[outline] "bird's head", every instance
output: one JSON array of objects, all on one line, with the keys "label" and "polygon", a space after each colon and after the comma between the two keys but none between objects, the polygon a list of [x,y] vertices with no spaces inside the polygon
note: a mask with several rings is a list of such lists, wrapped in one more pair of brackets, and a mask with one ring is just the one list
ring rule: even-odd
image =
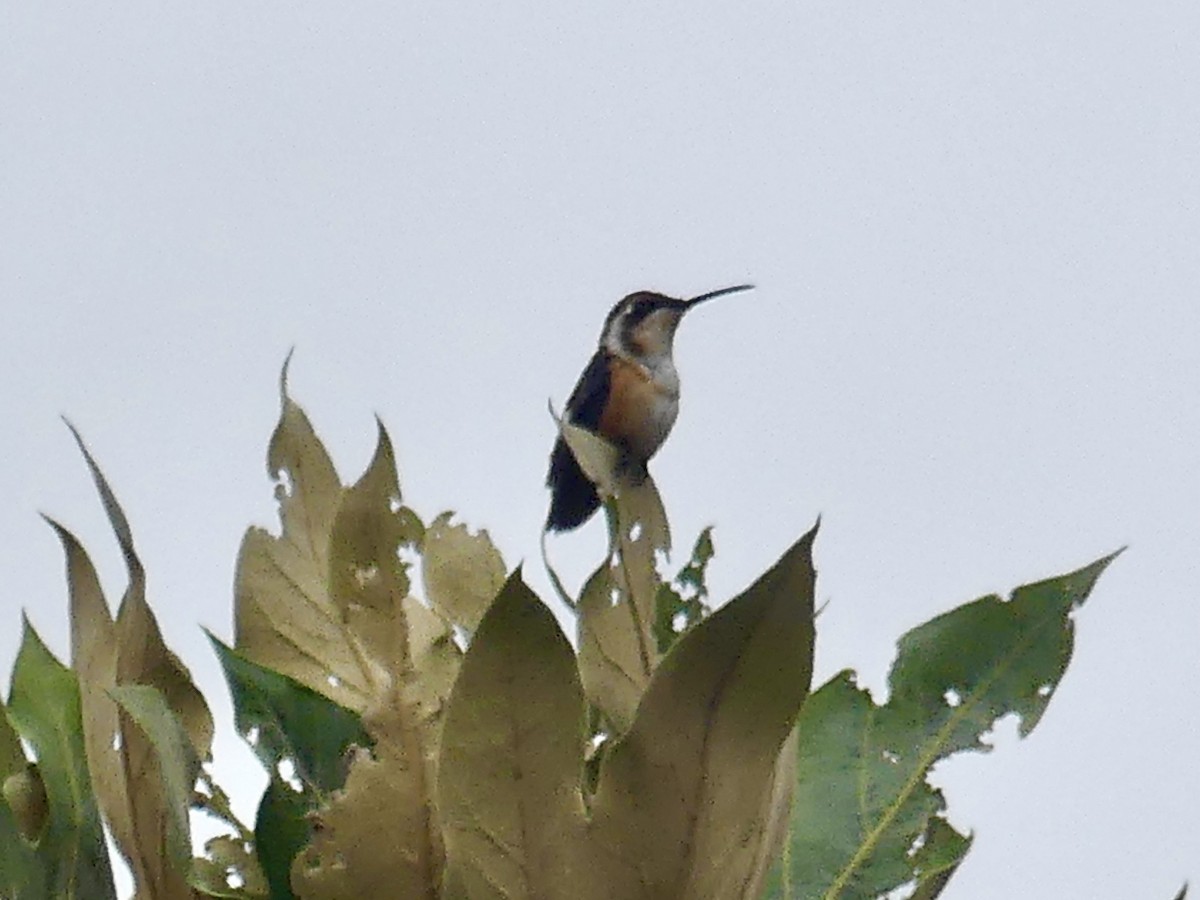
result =
[{"label": "bird's head", "polygon": [[650,291],[641,291],[628,295],[616,304],[607,317],[601,337],[601,346],[612,352],[627,355],[637,359],[656,359],[671,355],[674,335],[683,316],[688,310],[705,301],[728,294],[750,290],[753,285],[739,285],[710,292],[688,299],[678,299]]}]

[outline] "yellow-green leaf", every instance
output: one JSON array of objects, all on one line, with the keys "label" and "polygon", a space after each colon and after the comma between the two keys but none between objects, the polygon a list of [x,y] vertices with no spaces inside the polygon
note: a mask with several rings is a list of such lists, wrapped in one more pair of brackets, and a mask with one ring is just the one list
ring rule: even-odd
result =
[{"label": "yellow-green leaf", "polygon": [[244,841],[232,836],[222,835],[207,841],[204,846],[205,856],[193,860],[191,883],[201,895],[229,900],[257,900],[269,896],[269,887],[251,847],[249,851]]},{"label": "yellow-green leaf", "polygon": [[[400,514],[400,491],[392,445],[383,423],[379,423],[376,453],[364,474],[355,485],[345,490],[332,526],[329,588],[332,602],[340,618],[345,638],[358,652],[370,660],[370,666],[391,672],[393,676],[403,675],[410,668],[405,620],[399,608],[410,589],[409,579],[397,552],[400,545],[414,540],[406,520]],[[377,691],[383,678],[376,680]]]},{"label": "yellow-green leaf", "polygon": [[66,556],[73,669],[78,677],[83,721],[83,732],[89,768],[96,796],[118,848],[132,847],[135,839],[129,810],[124,768],[119,753],[120,712],[108,693],[116,684],[117,639],[115,626],[90,557],[74,536],[57,522],[47,519],[60,539]]},{"label": "yellow-green leaf", "polygon": [[585,859],[583,802],[579,782],[583,759],[582,730],[584,704],[573,652],[552,615],[522,581],[519,570],[511,576],[484,617],[467,652],[448,708],[442,739],[437,797],[445,831],[448,865],[465,894],[473,898],[570,898],[623,896],[604,889],[602,872]]},{"label": "yellow-green leaf", "polygon": [[441,617],[412,597],[407,597],[404,603],[404,614],[408,627],[409,644],[412,663],[412,677],[403,684],[404,694],[423,733],[423,744],[427,765],[431,774],[431,783],[435,783],[436,764],[444,711],[459,670],[463,654],[455,642],[452,628]]},{"label": "yellow-green leaf", "polygon": [[597,435],[567,423],[560,423],[561,433],[587,475],[596,483],[601,495],[612,499],[609,505],[614,542],[612,567],[601,566],[585,586],[577,606],[579,621],[580,672],[588,698],[620,733],[627,729],[641,695],[661,657],[655,631],[657,599],[662,582],[657,573],[657,558],[670,550],[670,532],[661,498],[652,477],[624,470],[619,450]]},{"label": "yellow-green leaf", "polygon": [[681,638],[654,673],[631,729],[606,755],[593,805],[593,830],[619,872],[636,875],[636,888],[629,898],[742,898],[761,878],[764,810],[774,792],[777,758],[809,688],[812,668],[814,571],[810,556],[815,527],[747,590]]},{"label": "yellow-green leaf", "polygon": [[210,755],[213,730],[211,713],[182,663],[164,644],[158,625],[145,599],[146,577],[134,546],[132,531],[115,495],[78,432],[70,428],[85,459],[126,565],[128,584],[114,623],[89,556],[72,534],[56,522],[48,520],[60,538],[66,556],[71,620],[72,659],[79,683],[83,738],[97,799],[108,821],[116,844],[130,864],[139,893],[166,898],[191,896],[186,883],[190,857],[186,815],[191,792],[191,781],[173,797],[167,797],[163,781],[167,769],[176,774],[175,763],[161,759],[156,735],[148,734],[114,704],[114,692],[127,688],[151,690],[165,705],[172,720],[180,726],[189,753],[198,758]]},{"label": "yellow-green leaf", "polygon": [[638,527],[655,549],[670,550],[669,528],[661,498],[652,479],[644,476],[642,472],[630,470],[624,463],[621,450],[597,434],[569,423],[560,421],[559,426],[563,437],[584,472],[604,498],[624,497],[626,506],[622,524],[628,529]]},{"label": "yellow-green leaf", "polygon": [[[72,593],[72,624],[77,611],[81,617],[81,635],[72,639],[73,663],[76,652],[92,641],[116,638],[119,649],[115,671],[117,682],[150,684],[158,688],[186,730],[199,758],[210,758],[214,726],[210,710],[182,663],[164,644],[156,621],[146,602],[146,581],[144,568],[135,550],[131,528],[121,507],[101,470],[76,429],[68,424],[92,476],[127,569],[128,584],[122,600],[115,631],[108,631],[103,622],[111,619],[92,566],[76,540],[56,523],[50,522],[63,542],[68,561],[68,578]],[[79,603],[75,597],[75,588],[80,592]]]},{"label": "yellow-green leaf", "polygon": [[[140,886],[145,894],[157,898],[190,898],[187,880],[191,865],[191,845],[188,815],[199,762],[189,738],[163,696],[156,688],[145,685],[132,684],[113,688],[111,694],[145,739],[126,749],[125,769],[133,790],[138,843],[136,853],[145,859],[142,870],[154,880]],[[124,733],[129,736],[131,729],[124,728]]]},{"label": "yellow-green leaf", "polygon": [[[380,672],[362,722],[373,740],[372,749],[356,748],[344,786],[315,812],[320,825],[292,865],[291,883],[299,896],[311,900],[348,896],[434,897],[443,863],[440,835],[431,804],[434,757],[440,715],[439,680],[452,668],[457,649],[438,617],[408,596],[409,580],[397,552],[402,543],[414,544],[418,537],[399,513],[399,488],[390,440],[381,424],[376,455],[361,480],[345,493],[333,525],[331,592],[349,638]],[[443,631],[454,654],[445,654],[437,632]],[[422,670],[433,676],[428,685],[421,681]],[[422,540],[428,546],[430,532]]]},{"label": "yellow-green leaf", "polygon": [[435,900],[444,858],[429,799],[432,792],[425,782],[427,771],[421,760],[421,745],[411,708],[396,694],[387,708],[371,709],[364,722],[376,739],[373,749],[357,748],[352,755],[349,774],[344,785],[316,815],[319,825],[311,841],[292,864],[292,886],[303,900],[335,900],[346,897],[398,897]]},{"label": "yellow-green leaf", "polygon": [[377,676],[347,630],[340,613],[330,595],[330,547],[334,520],[344,493],[333,464],[303,410],[286,393],[286,364],[281,382],[281,415],[268,450],[268,473],[277,480],[276,496],[280,507],[281,534],[277,537],[263,529],[252,527],[245,534],[238,556],[235,580],[235,619],[237,650],[259,664],[293,678],[346,707],[361,711],[374,693]]},{"label": "yellow-green leaf", "polygon": [[48,813],[48,805],[44,782],[42,780],[36,763],[30,762],[22,769],[5,777],[2,783],[2,793],[4,801],[13,814],[21,836],[28,841],[34,841],[41,832]]},{"label": "yellow-green leaf", "polygon": [[280,497],[282,532],[279,538],[252,527],[244,538],[238,560],[235,593],[236,642],[239,651],[256,662],[292,678],[361,713],[386,692],[392,679],[407,670],[405,629],[401,607],[408,588],[408,577],[397,555],[397,546],[421,540],[421,523],[411,511],[399,505],[399,488],[391,442],[381,424],[374,458],[358,484],[343,490],[326,452],[303,411],[284,392],[282,414],[270,447],[271,469],[282,474]]},{"label": "yellow-green leaf", "polygon": [[440,514],[429,526],[424,534],[423,553],[423,579],[430,604],[444,618],[471,632],[475,629],[505,580],[505,566],[501,556],[484,529],[472,535],[463,524],[451,524],[451,512]]},{"label": "yellow-green leaf", "polygon": [[638,622],[633,614],[633,609],[616,586],[611,563],[605,561],[592,575],[583,588],[578,605],[579,655],[578,662],[582,683],[589,702],[599,709],[618,734],[624,734],[632,724],[636,710],[650,678],[650,659],[639,637]]},{"label": "yellow-green leaf", "polygon": [[759,900],[782,850],[786,845],[789,830],[791,809],[796,780],[798,733],[794,728],[780,750],[772,778],[771,788],[766,796],[760,818],[761,829],[757,838],[757,848],[752,866],[753,874],[740,895],[748,900]]}]

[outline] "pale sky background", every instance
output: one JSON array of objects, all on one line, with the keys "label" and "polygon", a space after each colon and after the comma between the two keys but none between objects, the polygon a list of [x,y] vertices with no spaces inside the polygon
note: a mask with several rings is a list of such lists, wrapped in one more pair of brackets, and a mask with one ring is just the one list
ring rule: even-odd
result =
[{"label": "pale sky background", "polygon": [[[250,814],[261,782],[233,730],[225,685],[199,625],[230,635],[233,559],[245,526],[276,522],[264,451],[277,414],[277,368],[295,344],[292,384],[348,481],[368,462],[377,411],[393,432],[408,500],[426,517],[448,507],[489,532],[547,596],[536,545],[547,497],[541,485],[553,432],[546,397],[563,404],[613,301],[640,287],[685,295],[753,279],[758,291],[714,302],[688,318],[677,342],[684,397],[680,424],[653,466],[681,546],[715,523],[714,598],[727,597],[751,580],[821,513],[818,681],[849,665],[879,688],[901,632],[960,602],[1074,568],[1129,543],[1079,617],[1077,655],[1039,730],[1023,743],[1002,727],[996,754],[965,757],[939,770],[957,826],[977,832],[976,845],[946,898],[1170,898],[1186,876],[1200,882],[1200,566],[1200,6],[1187,2],[500,4],[205,3],[4,4],[0,14],[0,663],[6,684],[22,608],[64,657],[67,600],[59,544],[36,512],[57,516],[85,540],[115,601],[124,585],[121,560],[61,413],[78,424],[129,513],[166,638],[192,669],[223,727],[216,770]],[[603,527],[556,540],[552,552],[575,584],[603,551]]]}]

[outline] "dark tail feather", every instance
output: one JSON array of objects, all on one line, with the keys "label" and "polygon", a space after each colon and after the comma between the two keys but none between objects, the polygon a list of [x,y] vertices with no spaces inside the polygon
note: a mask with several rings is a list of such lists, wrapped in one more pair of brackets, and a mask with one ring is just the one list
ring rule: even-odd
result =
[{"label": "dark tail feather", "polygon": [[545,526],[547,531],[564,531],[573,529],[584,523],[599,508],[600,502],[595,486],[579,466],[572,452],[560,435],[553,449],[546,483],[551,490],[551,502]]}]

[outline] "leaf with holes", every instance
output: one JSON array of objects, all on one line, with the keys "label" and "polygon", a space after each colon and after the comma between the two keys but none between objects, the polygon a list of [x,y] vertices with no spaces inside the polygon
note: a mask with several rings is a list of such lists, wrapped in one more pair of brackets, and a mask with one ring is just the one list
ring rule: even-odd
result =
[{"label": "leaf with holes", "polygon": [[610,498],[608,508],[613,539],[613,565],[603,564],[586,583],[578,603],[579,666],[584,688],[590,702],[599,708],[611,726],[621,733],[627,730],[649,679],[661,659],[660,646],[655,636],[656,603],[661,584],[656,568],[657,556],[670,550],[670,533],[661,499],[651,476],[632,481],[621,468],[619,450],[591,432],[563,423],[562,434],[588,476],[595,481],[602,495]]},{"label": "leaf with holes", "polygon": [[349,896],[395,896],[436,899],[445,861],[441,827],[432,799],[437,769],[435,757],[440,739],[441,710],[437,710],[432,720],[421,718],[424,708],[408,689],[417,686],[398,682],[380,703],[368,708],[362,722],[374,741],[372,749],[355,748],[349,760],[349,773],[342,788],[334,793],[310,816],[317,824],[312,839],[293,862],[292,883],[302,900],[333,900]]},{"label": "leaf with holes", "polygon": [[268,473],[276,479],[282,529],[278,538],[262,528],[252,527],[245,534],[238,556],[235,580],[235,616],[236,644],[243,656],[298,681],[348,707],[361,711],[366,705],[373,690],[372,677],[362,651],[330,594],[331,546],[334,521],[344,492],[331,460],[303,410],[286,394],[287,363],[280,381],[281,415],[268,448]]},{"label": "leaf with holes", "polygon": [[612,566],[607,560],[591,576],[583,587],[577,607],[579,642],[578,664],[582,683],[589,702],[601,712],[607,724],[623,735],[632,724],[637,707],[650,680],[652,665],[631,614],[631,608],[616,585]]},{"label": "leaf with holes", "polygon": [[312,835],[309,818],[345,780],[348,752],[354,747],[366,747],[371,742],[357,714],[287,676],[265,668],[245,658],[209,634],[222,665],[233,697],[236,727],[253,748],[271,777],[258,809],[255,832],[257,856],[274,896],[291,897],[291,872],[293,860]]},{"label": "leaf with holes", "polygon": [[715,553],[711,535],[712,527],[704,529],[698,537],[689,560],[680,570],[672,582],[661,584],[658,589],[655,604],[654,632],[659,652],[664,654],[681,634],[702,620],[709,612],[706,602],[707,596],[706,574],[707,566]]},{"label": "leaf with holes", "polygon": [[372,461],[356,485],[344,489],[330,459],[303,410],[286,393],[286,366],[281,386],[282,413],[268,450],[268,470],[278,481],[282,533],[277,537],[260,528],[248,529],[240,549],[235,580],[236,645],[243,656],[302,683],[357,713],[380,701],[392,677],[406,670],[406,649],[400,607],[410,588],[406,567],[395,554],[399,546],[418,546],[424,531],[418,516],[400,503],[400,492],[391,442],[381,423]]},{"label": "leaf with holes", "polygon": [[204,856],[194,859],[191,883],[200,895],[227,900],[260,900],[269,896],[269,886],[256,856],[253,843],[228,835],[222,835],[204,842]]},{"label": "leaf with holes", "polygon": [[357,714],[291,678],[258,665],[209,634],[222,666],[232,695],[237,730],[251,745],[271,776],[280,776],[280,763],[285,761],[302,784],[322,792],[332,791],[341,785],[345,774],[344,756],[350,746],[369,746],[370,740]]},{"label": "leaf with holes", "polygon": [[423,576],[426,592],[432,608],[444,618],[470,632],[474,630],[505,581],[506,571],[503,559],[484,529],[472,535],[464,525],[450,523],[452,513],[446,512],[436,517],[426,530],[422,547]]},{"label": "leaf with holes", "polygon": [[[442,707],[457,669],[459,653],[446,620],[408,595],[408,576],[397,552],[401,545],[414,546],[419,535],[399,513],[399,491],[390,441],[381,425],[377,454],[362,479],[346,492],[334,522],[331,555],[333,601],[379,673],[361,721],[374,746],[357,748],[349,760],[345,785],[323,801],[310,817],[317,823],[312,839],[292,864],[292,886],[306,900],[391,893],[411,897],[434,897],[444,863],[440,830],[432,802]],[[435,593],[446,604],[462,599],[465,609],[478,599],[465,596],[486,585],[494,566],[504,567],[494,549],[480,562],[480,543],[492,548],[485,535],[480,542],[439,519],[424,532],[421,545],[441,547]],[[483,581],[472,578],[479,563]]]},{"label": "leaf with holes", "polygon": [[[400,505],[400,491],[392,442],[383,424],[377,421],[377,442],[374,456],[361,478],[344,492],[332,524],[329,557],[329,595],[343,638],[359,660],[366,685],[366,705],[377,700],[389,678],[402,677],[410,669],[407,626],[401,607],[411,588],[406,564],[399,558],[399,548],[416,546],[423,529],[415,514]],[[323,693],[329,694],[327,687],[314,686]]]},{"label": "leaf with holes", "polygon": [[602,498],[624,498],[627,514],[620,520],[628,530],[637,525],[637,530],[655,550],[669,551],[671,543],[669,527],[661,497],[652,478],[641,472],[629,471],[623,463],[622,454],[618,448],[597,434],[562,421],[559,427],[563,437],[588,478],[594,482]]},{"label": "leaf with holes", "polygon": [[901,640],[889,680],[890,698],[884,706],[875,705],[868,692],[855,686],[851,672],[839,674],[808,698],[799,720],[798,776],[785,869],[774,873],[769,898],[853,898],[877,896],[913,881],[933,897],[969,848],[969,841],[944,822],[945,799],[925,780],[933,764],[957,752],[991,749],[983,738],[1002,715],[1020,716],[1020,735],[1027,736],[1040,720],[1071,656],[1074,637],[1073,611],[1084,602],[1113,556],[1109,556],[1073,573],[1016,589],[1009,601],[991,595],[950,611],[908,632]]},{"label": "leaf with holes", "polygon": [[592,808],[593,832],[607,861],[612,895],[628,898],[748,898],[763,878],[772,854],[763,847],[778,842],[778,823],[773,830],[770,803],[785,804],[787,792],[776,789],[780,753],[808,691],[812,671],[814,572],[811,556],[815,528],[797,542],[752,586],[679,639],[655,672],[639,706],[633,726],[605,755]]}]

